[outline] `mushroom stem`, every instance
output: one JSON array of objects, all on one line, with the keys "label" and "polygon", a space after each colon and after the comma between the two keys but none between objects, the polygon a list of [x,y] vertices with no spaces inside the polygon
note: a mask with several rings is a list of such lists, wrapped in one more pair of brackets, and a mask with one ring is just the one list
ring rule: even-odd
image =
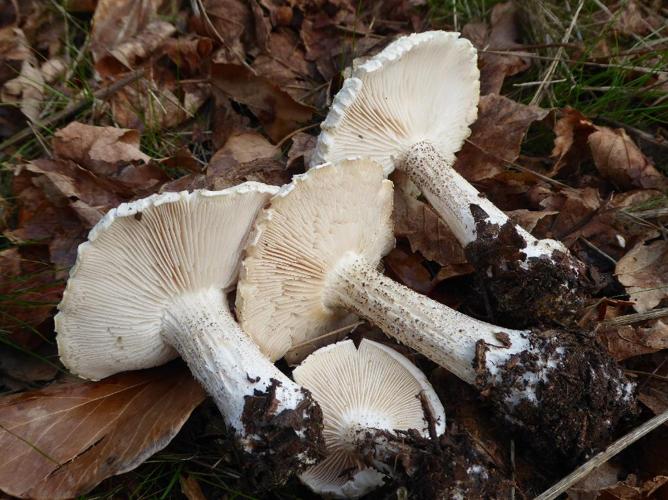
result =
[{"label": "mushroom stem", "polygon": [[469,317],[446,306],[421,295],[379,273],[360,256],[349,252],[338,264],[330,276],[330,281],[325,294],[327,306],[351,310],[373,322],[387,334],[423,354],[450,371],[468,384],[475,384],[476,378],[473,362],[476,356],[476,345],[481,339],[486,345],[502,347],[489,351],[486,359],[490,372],[509,360],[511,356],[528,348],[530,332],[499,327]]},{"label": "mushroom stem", "polygon": [[[477,222],[472,206],[478,206],[484,213],[486,223],[502,226],[510,222],[508,216],[477,190],[453,168],[429,141],[420,141],[411,146],[406,156],[403,167],[417,187],[424,193],[430,203],[447,223],[457,239],[464,247],[478,239]],[[514,225],[525,246],[525,258],[543,255],[550,257],[554,250],[566,251],[562,244],[554,240],[538,240],[520,226]]]},{"label": "mushroom stem", "polygon": [[[306,452],[301,465],[313,464],[316,458],[312,453],[318,440],[309,435],[313,431],[316,435],[321,423],[321,411],[308,391],[299,386],[276,368],[251,339],[241,329],[227,306],[227,299],[220,289],[211,288],[205,291],[180,294],[164,314],[162,335],[187,363],[192,373],[212,397],[229,426],[240,436],[245,451],[252,452],[257,448],[274,444],[266,442],[268,432],[276,433],[277,420],[285,419],[289,421],[287,432],[305,442]],[[262,414],[262,423],[255,414],[261,407],[270,409]],[[290,418],[286,419],[287,414],[295,414]]]}]

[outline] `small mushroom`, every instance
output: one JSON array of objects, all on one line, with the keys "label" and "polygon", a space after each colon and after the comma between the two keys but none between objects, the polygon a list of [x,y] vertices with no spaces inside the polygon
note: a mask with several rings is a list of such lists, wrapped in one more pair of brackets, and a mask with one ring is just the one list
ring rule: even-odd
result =
[{"label": "small mushroom", "polygon": [[228,425],[237,435],[247,459],[266,464],[270,472],[265,479],[268,483],[283,482],[292,471],[313,464],[320,454],[322,415],[310,394],[278,370],[241,329],[229,309],[225,292],[235,285],[243,247],[253,220],[277,188],[254,182],[248,182],[226,190],[165,193],[121,205],[107,213],[91,231],[87,242],[79,245],[77,262],[72,269],[55,321],[60,359],[69,370],[83,378],[98,380],[122,371],[149,368],[181,356],[197,379],[212,397]]},{"label": "small mushroom", "polygon": [[[392,183],[384,178],[381,166],[369,160],[356,160],[310,169],[278,193],[257,220],[255,236],[248,246],[237,291],[237,310],[242,326],[272,359],[278,359],[287,353],[294,362],[305,355],[301,348],[289,353],[292,346],[303,346],[329,333],[346,313],[352,312],[374,323],[390,336],[418,351],[468,383],[476,386],[496,403],[500,412],[521,429],[544,434],[546,449],[575,460],[595,447],[605,443],[616,425],[633,407],[633,386],[613,360],[587,335],[562,331],[535,332],[505,328],[474,319],[402,286],[377,271],[380,260],[394,245],[392,226]],[[577,386],[572,388],[572,380],[578,380]],[[535,437],[530,443],[539,446]]]},{"label": "small mushroom", "polygon": [[537,239],[521,227],[513,223],[504,212],[483,196],[453,168],[456,153],[470,133],[469,125],[476,119],[479,96],[479,74],[476,51],[469,41],[452,32],[432,31],[402,37],[356,68],[336,96],[323,124],[311,165],[359,157],[370,158],[380,163],[388,175],[396,167],[406,172],[448,225],[464,248],[469,261],[483,274],[492,293],[492,302],[500,316],[509,318],[511,324],[529,324],[538,316],[551,319],[562,325],[566,319],[573,319],[581,307],[588,287],[582,263],[571,255],[564,245],[553,239]]},{"label": "small mushroom", "polygon": [[393,435],[394,431],[414,429],[423,437],[429,437],[429,423],[425,418],[423,403],[427,405],[435,432],[439,435],[445,432],[445,413],[442,405],[424,374],[407,359],[390,347],[363,338],[358,349],[350,339],[320,349],[309,356],[292,372],[296,381],[311,392],[323,411],[324,433],[328,454],[326,458],[300,475],[300,479],[317,494],[336,498],[357,498],[382,485],[391,472],[393,463],[375,461],[370,465],[361,451],[370,440],[373,444],[374,455],[382,460],[395,456],[392,450],[380,450],[373,437],[378,433],[387,436]]}]

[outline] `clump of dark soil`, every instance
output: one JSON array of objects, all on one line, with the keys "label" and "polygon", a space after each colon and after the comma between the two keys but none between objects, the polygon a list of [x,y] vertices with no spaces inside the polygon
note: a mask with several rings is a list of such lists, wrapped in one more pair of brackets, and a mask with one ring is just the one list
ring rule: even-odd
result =
[{"label": "clump of dark soil", "polygon": [[396,488],[405,487],[410,498],[430,500],[435,499],[468,498],[501,499],[509,498],[512,485],[497,468],[477,447],[471,436],[463,432],[448,432],[437,438],[425,438],[417,431],[412,429],[407,431],[396,431],[392,433],[380,430],[368,430],[359,444],[360,454],[371,463],[374,458],[393,465],[392,474],[394,479],[382,495],[388,498],[396,498]]},{"label": "clump of dark soil", "polygon": [[304,395],[299,405],[293,410],[284,410],[277,414],[275,412],[277,405],[276,390],[280,382],[272,378],[272,384],[263,392],[256,390],[254,396],[247,396],[241,422],[245,425],[246,443],[252,446],[252,452],[241,450],[241,460],[244,464],[246,477],[249,487],[256,491],[264,491],[283,484],[294,474],[301,472],[307,464],[312,464],[325,456],[325,443],[322,435],[323,425],[322,411],[307,389],[301,389]]},{"label": "clump of dark soil", "polygon": [[517,232],[515,225],[509,222],[501,226],[486,222],[487,214],[478,205],[471,205],[470,209],[476,223],[477,239],[465,248],[466,257],[481,276],[479,283],[484,283],[486,297],[492,308],[498,322],[515,328],[538,324],[550,324],[562,326],[573,325],[577,319],[591,288],[583,264],[566,252],[554,251],[550,257],[531,257],[525,264],[523,251],[526,247],[526,242]]},{"label": "clump of dark soil", "polygon": [[543,332],[534,332],[530,348],[515,355],[495,374],[489,373],[485,357],[489,347],[482,341],[478,341],[474,366],[478,374],[477,385],[482,395],[492,402],[498,415],[502,415],[514,426],[521,441],[539,457],[541,462],[558,471],[567,471],[610,443],[621,423],[633,416],[637,411],[634,394],[635,388],[616,363],[595,340],[592,335],[583,332],[559,330],[551,330]]}]

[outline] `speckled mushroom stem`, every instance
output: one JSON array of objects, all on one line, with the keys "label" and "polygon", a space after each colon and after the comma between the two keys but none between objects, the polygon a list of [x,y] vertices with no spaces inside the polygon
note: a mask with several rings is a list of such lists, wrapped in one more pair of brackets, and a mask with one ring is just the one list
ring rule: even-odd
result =
[{"label": "speckled mushroom stem", "polygon": [[[502,226],[510,222],[509,217],[477,190],[448,163],[432,144],[426,141],[421,141],[410,147],[402,167],[427,198],[430,203],[447,223],[463,247],[477,240],[479,236],[477,227],[480,221],[476,219],[482,216],[485,223]],[[520,226],[514,226],[525,245],[527,256],[535,256],[544,255],[549,257],[555,249],[564,251],[565,247],[555,240],[538,240]],[[481,210],[475,213],[471,207],[476,205]]]},{"label": "speckled mushroom stem", "polygon": [[227,305],[227,300],[221,290],[212,288],[204,292],[182,294],[176,298],[163,317],[163,336],[187,363],[192,373],[212,397],[229,427],[233,428],[246,452],[259,454],[266,450],[273,455],[280,455],[279,445],[290,441],[289,454],[278,458],[297,470],[314,463],[319,458],[324,445],[322,439],[322,412],[308,390],[299,386],[276,368],[243,331],[234,319]]},{"label": "speckled mushroom stem", "polygon": [[448,225],[464,248],[468,260],[483,276],[490,299],[500,319],[514,325],[536,324],[537,318],[557,324],[569,324],[574,323],[587,295],[589,284],[586,278],[584,265],[572,255],[562,243],[551,239],[537,239],[521,227],[515,224],[500,210],[450,166],[431,143],[423,141],[411,146],[402,167]]},{"label": "speckled mushroom stem", "polygon": [[474,384],[477,375],[473,367],[477,342],[481,340],[493,348],[487,358],[491,369],[508,361],[511,356],[528,348],[530,332],[498,327],[472,318],[419,294],[381,274],[370,266],[362,258],[350,253],[341,260],[330,276],[331,281],[326,290],[326,306],[349,309],[368,319],[389,335],[419,352],[446,368],[467,383]]},{"label": "speckled mushroom stem", "polygon": [[474,319],[421,295],[389,279],[370,266],[361,256],[349,252],[337,265],[328,278],[324,303],[329,307],[351,310],[374,323],[390,336],[414,349],[450,371],[464,381],[477,387],[497,408],[499,413],[520,430],[529,445],[542,453],[549,453],[557,463],[570,464],[608,443],[619,422],[635,411],[634,386],[607,353],[587,333],[558,330],[539,332],[503,328]]}]

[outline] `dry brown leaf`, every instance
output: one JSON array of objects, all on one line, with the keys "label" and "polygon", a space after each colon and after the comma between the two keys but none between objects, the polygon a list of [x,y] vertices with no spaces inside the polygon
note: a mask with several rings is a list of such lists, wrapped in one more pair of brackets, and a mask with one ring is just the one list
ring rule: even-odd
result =
[{"label": "dry brown leaf", "polygon": [[558,239],[568,239],[569,235],[576,235],[578,230],[591,219],[601,205],[601,199],[598,190],[594,188],[585,188],[581,189],[565,188],[555,191],[541,184],[537,184],[529,190],[529,199],[533,205],[547,211],[559,212],[552,220],[546,234],[541,236],[547,236]]},{"label": "dry brown leaf", "polygon": [[198,20],[198,29],[200,33],[216,40],[221,40],[227,50],[232,51],[234,59],[243,58],[245,53],[244,40],[252,36],[254,32],[254,18],[248,3],[240,0],[202,0],[201,4],[205,11],[206,15],[202,15]]},{"label": "dry brown leaf", "polygon": [[116,174],[120,164],[125,165],[132,162],[146,163],[150,160],[149,156],[139,151],[140,135],[138,131],[113,127],[101,127],[84,124],[75,121],[55,133],[52,142],[54,152],[59,158],[73,161],[100,175],[111,175]]},{"label": "dry brown leaf", "polygon": [[302,160],[300,167],[306,169],[310,163],[317,141],[317,137],[307,134],[303,132],[299,132],[292,137],[292,144],[287,154],[287,168],[294,168],[296,161]]},{"label": "dry brown leaf", "polygon": [[630,474],[627,479],[604,489],[600,493],[598,498],[602,500],[646,500],[664,498],[668,491],[668,476],[664,475],[657,476],[652,479],[645,481],[640,481],[634,474]]},{"label": "dry brown leaf", "polygon": [[[474,23],[465,25],[462,30],[463,35],[471,40],[474,45],[480,50],[479,59],[481,74],[481,95],[494,93],[499,94],[505,78],[522,72],[529,68],[530,60],[519,51],[523,46],[516,41],[520,38],[517,10],[513,2],[503,2],[495,5],[492,10],[489,28],[481,23]],[[493,52],[513,52],[506,54],[499,54]]]},{"label": "dry brown leaf", "polygon": [[645,312],[654,308],[664,299],[668,297],[668,240],[658,240],[649,244],[639,243],[628,252],[617,264],[615,271],[617,278],[625,287],[630,297],[635,303],[634,308],[639,312]]},{"label": "dry brown leaf", "polygon": [[314,109],[303,104],[297,102],[288,94],[266,79],[252,74],[246,67],[229,64],[215,64],[212,68],[212,83],[214,87],[223,92],[235,101],[247,105],[262,124],[272,141],[277,142],[296,129],[311,119]]},{"label": "dry brown leaf", "polygon": [[203,401],[205,394],[184,366],[172,365],[148,371],[122,373],[96,383],[74,380],[0,399],[0,447],[3,451],[0,461],[0,490],[20,498],[51,499],[69,498],[86,493],[105,478],[134,469],[149,457],[166,446],[177,433],[195,407]]},{"label": "dry brown leaf", "polygon": [[189,500],[207,500],[207,498],[204,494],[199,483],[195,477],[191,475],[185,476],[181,475],[179,479],[181,490],[185,497]]},{"label": "dry brown leaf", "polygon": [[136,68],[138,64],[147,59],[156,49],[160,48],[169,37],[176,32],[176,28],[171,24],[164,21],[157,20],[151,22],[143,29],[130,38],[124,41],[112,49],[110,49],[108,54],[100,57],[95,66],[98,72],[103,76],[110,76],[125,72]]},{"label": "dry brown leaf", "polygon": [[623,129],[612,129],[605,127],[596,127],[597,130],[589,135],[588,140],[594,162],[600,173],[611,181],[622,190],[627,190],[635,187],[651,189],[668,189],[668,178],[659,172],[643,154]]},{"label": "dry brown leaf", "polygon": [[566,491],[568,500],[596,500],[601,490],[614,485],[618,483],[618,475],[620,471],[620,467],[607,462],[593,470],[583,479],[578,482]]},{"label": "dry brown leaf", "polygon": [[462,247],[452,233],[447,225],[437,215],[428,204],[418,200],[419,192],[405,174],[396,170],[392,177],[395,184],[394,197],[394,210],[395,234],[399,237],[407,237],[413,252],[418,252],[428,259],[437,262],[445,268],[457,266],[459,272],[449,275],[466,274],[466,271],[462,272],[461,265],[467,263]]},{"label": "dry brown leaf", "polygon": [[519,225],[527,231],[533,233],[537,226],[544,218],[557,215],[558,211],[534,211],[523,209],[519,209],[517,210],[505,212],[514,223]]},{"label": "dry brown leaf", "polygon": [[213,41],[211,38],[194,35],[177,38],[179,39],[169,38],[164,45],[164,50],[173,63],[178,66],[181,73],[187,75],[196,74],[207,61],[206,60],[210,55],[213,49]]},{"label": "dry brown leaf", "polygon": [[39,159],[28,164],[24,167],[30,172],[44,175],[40,179],[41,183],[40,187],[50,191],[54,197],[62,197],[74,211],[86,227],[93,227],[107,211],[116,206],[123,200],[118,194],[118,188],[109,181],[97,177],[90,172],[69,161]]},{"label": "dry brown leaf", "polygon": [[110,100],[114,121],[124,128],[137,129],[149,129],[158,130],[175,127],[192,118],[209,96],[210,89],[207,83],[196,83],[158,82],[150,78],[144,78],[115,93]]},{"label": "dry brown leaf", "polygon": [[655,352],[668,348],[668,324],[660,320],[656,320],[643,327],[630,325],[625,325],[612,328],[605,328],[597,332],[597,338],[608,350],[613,357],[619,361],[632,357]]},{"label": "dry brown leaf", "polygon": [[164,0],[99,0],[92,22],[90,49],[96,62],[109,54],[112,50],[131,38],[145,29],[148,24],[156,18],[157,10]]},{"label": "dry brown leaf", "polygon": [[549,111],[535,106],[524,105],[502,96],[493,94],[484,96],[480,100],[477,119],[471,128],[471,135],[457,155],[455,169],[469,181],[474,182],[490,178],[506,170],[507,162],[515,162],[519,156],[521,144],[531,123],[545,118]]},{"label": "dry brown leaf", "polygon": [[621,3],[621,7],[618,11],[614,13],[614,29],[625,35],[634,36],[645,36],[651,33],[655,30],[660,29],[662,25],[662,17],[660,13],[650,7],[650,2],[639,3],[637,0],[631,0]]},{"label": "dry brown leaf", "polygon": [[[29,354],[12,348],[0,347],[0,387],[3,385],[7,386],[13,391],[20,391],[33,387],[36,382],[45,382],[53,380],[59,372],[58,366],[54,363],[48,362],[41,351],[34,351]],[[45,344],[47,347],[48,356],[55,356],[55,346]],[[42,355],[42,360],[37,357]]]},{"label": "dry brown leaf", "polygon": [[211,159],[212,164],[225,156],[229,156],[239,163],[247,163],[258,159],[269,158],[276,156],[279,150],[262,135],[254,131],[250,131],[231,136],[222,148],[215,153]]}]

